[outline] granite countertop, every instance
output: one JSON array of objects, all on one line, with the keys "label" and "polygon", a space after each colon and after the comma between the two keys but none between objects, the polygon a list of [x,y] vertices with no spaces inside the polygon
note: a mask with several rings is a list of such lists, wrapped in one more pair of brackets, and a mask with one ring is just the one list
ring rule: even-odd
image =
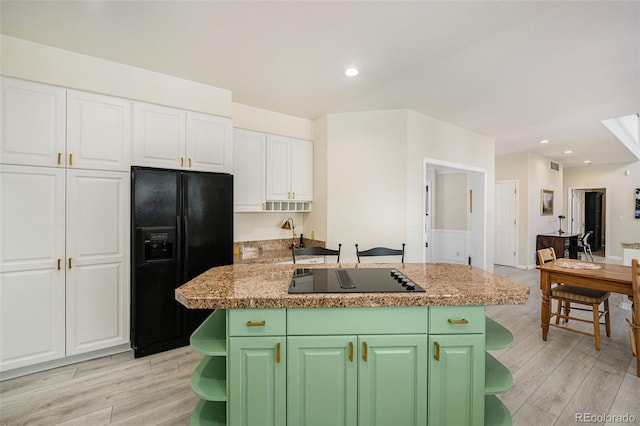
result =
[{"label": "granite countertop", "polygon": [[354,293],[289,295],[287,291],[296,265],[263,264],[237,264],[212,268],[175,290],[176,300],[188,308],[197,309],[255,308],[336,307],[428,306],[525,304],[529,294],[528,286],[478,268],[462,265],[435,263],[391,264],[306,264],[304,268],[396,268],[425,289],[426,293]]},{"label": "granite countertop", "polygon": [[640,243],[621,243],[623,249],[640,249]]}]

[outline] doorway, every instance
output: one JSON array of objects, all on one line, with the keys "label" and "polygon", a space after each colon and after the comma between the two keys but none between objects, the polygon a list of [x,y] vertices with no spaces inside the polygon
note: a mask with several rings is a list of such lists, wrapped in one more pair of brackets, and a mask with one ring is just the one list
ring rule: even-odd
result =
[{"label": "doorway", "polygon": [[423,214],[423,227],[424,231],[423,258],[425,262],[439,262],[467,264],[491,271],[493,264],[487,266],[486,245],[486,170],[467,165],[425,158],[423,174],[424,191]]},{"label": "doorway", "polygon": [[571,212],[570,216],[571,232],[584,236],[587,232],[592,232],[588,240],[594,256],[607,257],[608,250],[607,249],[606,239],[608,232],[608,227],[607,218],[608,212],[607,187],[589,187],[587,188],[569,188],[569,195]]}]

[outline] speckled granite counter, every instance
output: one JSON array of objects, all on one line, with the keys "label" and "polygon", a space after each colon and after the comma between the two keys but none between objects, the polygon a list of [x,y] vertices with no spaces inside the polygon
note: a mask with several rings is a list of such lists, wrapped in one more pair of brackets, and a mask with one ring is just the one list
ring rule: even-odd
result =
[{"label": "speckled granite counter", "polygon": [[[462,265],[417,263],[413,264],[366,264],[367,268],[382,267],[399,269],[427,291],[423,293],[358,293],[289,295],[287,291],[296,265],[256,264],[239,264],[213,268],[175,290],[176,299],[189,309],[222,309],[245,308],[348,307],[411,306],[499,305],[525,303],[529,294],[528,286],[480,269]],[[365,267],[365,264],[311,264],[304,268],[348,268]]]},{"label": "speckled granite counter", "polygon": [[625,249],[629,249],[640,250],[640,243],[621,243],[622,248]]}]

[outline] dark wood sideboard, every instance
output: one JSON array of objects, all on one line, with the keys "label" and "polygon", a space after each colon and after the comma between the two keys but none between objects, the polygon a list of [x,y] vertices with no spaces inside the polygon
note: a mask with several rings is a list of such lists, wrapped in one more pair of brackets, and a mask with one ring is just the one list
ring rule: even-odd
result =
[{"label": "dark wood sideboard", "polygon": [[[574,259],[578,259],[578,253],[580,249],[579,242],[580,234],[571,234],[565,233],[561,234],[557,233],[540,234],[536,237],[536,251],[543,248],[553,247],[556,253],[556,258],[561,258],[566,257]],[[535,260],[537,265],[539,264],[536,252]]]}]

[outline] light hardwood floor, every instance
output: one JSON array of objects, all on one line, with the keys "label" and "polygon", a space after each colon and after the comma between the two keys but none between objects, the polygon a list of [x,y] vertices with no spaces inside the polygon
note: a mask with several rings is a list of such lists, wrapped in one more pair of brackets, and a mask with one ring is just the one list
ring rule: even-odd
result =
[{"label": "light hardwood floor", "polygon": [[[513,414],[514,425],[576,425],[576,413],[589,413],[593,415],[634,415],[636,424],[640,424],[640,379],[635,374],[635,362],[631,353],[625,317],[630,317],[630,311],[618,309],[622,296],[612,294],[612,337],[603,336],[601,352],[595,350],[592,338],[552,327],[547,342],[542,342],[539,323],[540,295],[538,284],[539,274],[537,270],[525,270],[496,266],[495,272],[531,286],[531,295],[526,305],[489,307],[487,313],[512,331],[515,339],[512,348],[492,353],[513,371],[514,387],[501,397]],[[136,360],[130,352],[59,368],[6,381],[0,383],[0,425],[80,425],[84,426],[113,425],[188,425],[190,414],[199,399],[190,391],[189,376],[202,357],[186,347]],[[596,424],[622,424],[614,422]]]}]

